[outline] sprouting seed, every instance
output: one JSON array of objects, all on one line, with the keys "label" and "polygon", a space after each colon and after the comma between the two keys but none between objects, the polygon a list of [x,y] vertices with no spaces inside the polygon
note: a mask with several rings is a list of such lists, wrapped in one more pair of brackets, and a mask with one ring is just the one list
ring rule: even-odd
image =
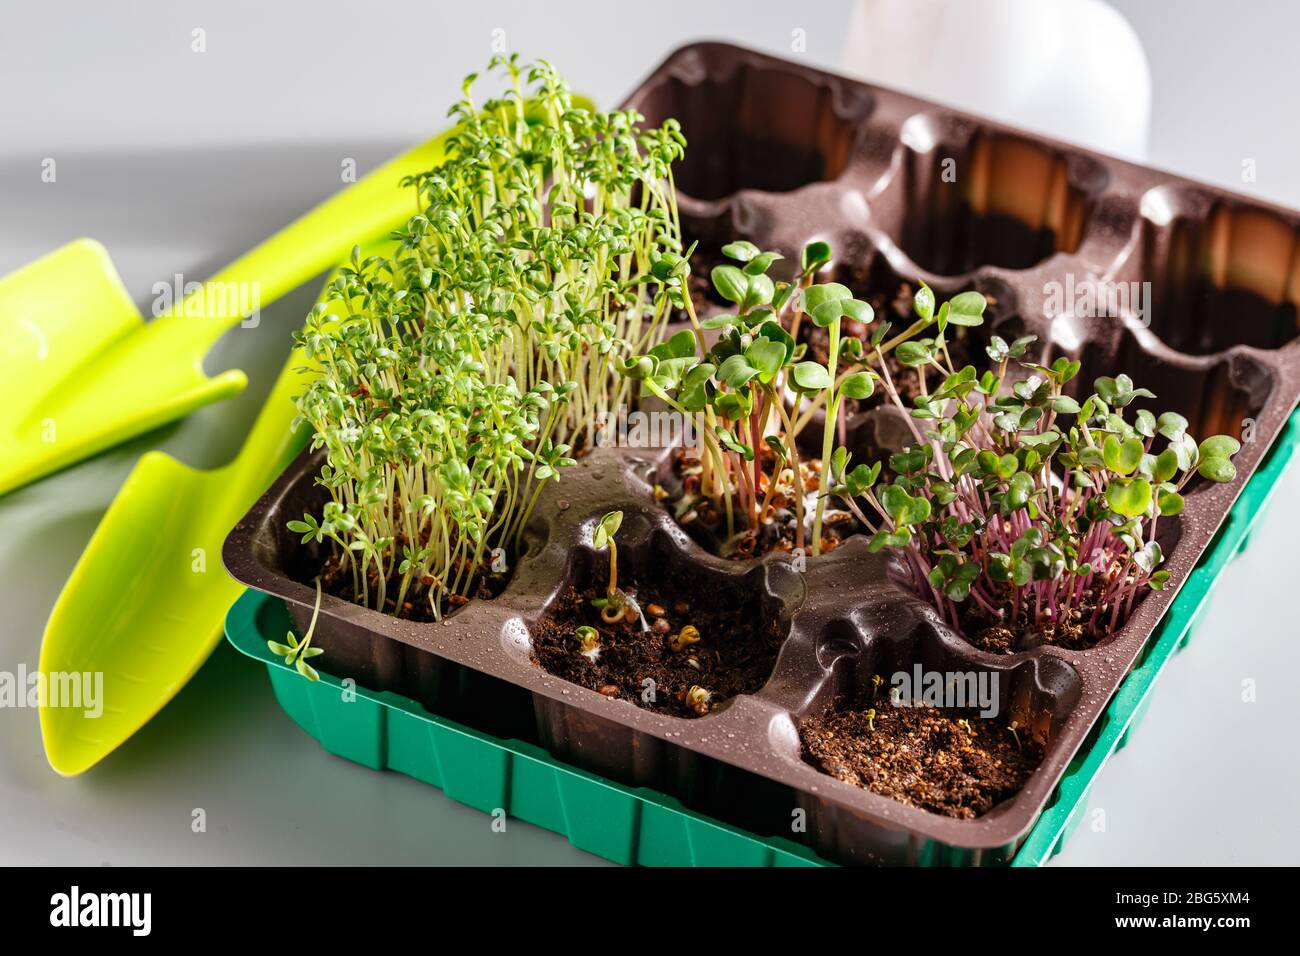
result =
[{"label": "sprouting seed", "polygon": [[580,654],[592,663],[597,663],[601,654],[600,636],[596,628],[586,625],[578,627],[573,634],[578,642]]},{"label": "sprouting seed", "polygon": [[669,646],[675,652],[679,652],[694,644],[699,643],[701,639],[700,631],[693,625],[687,624],[676,634],[669,639]]},{"label": "sprouting seed", "polygon": [[712,695],[710,691],[698,685],[692,685],[685,694],[685,703],[688,708],[701,715],[708,712]]},{"label": "sprouting seed", "polygon": [[603,516],[593,532],[593,547],[599,550],[607,548],[609,552],[609,575],[606,593],[601,610],[601,618],[607,623],[611,624],[625,618],[630,622],[637,620],[640,612],[629,607],[626,597],[617,587],[617,546],[614,537],[622,523],[623,515],[622,511],[614,511]]}]

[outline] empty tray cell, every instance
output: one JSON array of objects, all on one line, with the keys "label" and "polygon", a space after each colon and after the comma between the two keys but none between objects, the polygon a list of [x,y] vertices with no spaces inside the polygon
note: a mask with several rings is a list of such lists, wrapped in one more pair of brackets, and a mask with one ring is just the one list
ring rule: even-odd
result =
[{"label": "empty tray cell", "polygon": [[[1049,746],[1080,697],[1082,684],[1079,674],[1061,658],[1045,655],[990,663],[974,661],[975,653],[963,639],[940,621],[928,603],[906,592],[881,584],[878,571],[869,571],[857,605],[846,615],[833,615],[821,626],[814,640],[817,675],[803,678],[807,693],[801,702],[788,701],[801,719],[823,716],[842,706],[886,707],[914,702],[949,709],[978,710],[982,717],[1013,721],[1042,746]],[[796,644],[803,646],[811,639],[802,634]],[[809,627],[801,617],[795,624],[805,630]]]},{"label": "empty tray cell", "polygon": [[871,111],[871,99],[860,92],[851,96],[832,78],[820,78],[797,70],[726,61],[723,72],[711,72],[708,66],[684,79],[684,70],[660,76],[631,103],[654,126],[673,116],[679,120],[688,143],[685,158],[674,170],[679,191],[699,200],[719,200],[743,189],[783,193],[811,183],[838,178],[846,168],[860,124]]},{"label": "empty tray cell", "polygon": [[910,118],[902,132],[903,161],[888,191],[902,191],[896,214],[882,216],[899,247],[922,268],[939,275],[960,275],[986,265],[1015,270],[1029,269],[1057,252],[1074,253],[1082,242],[1092,199],[1106,183],[1107,175],[1094,161],[1009,133],[980,129],[962,139],[945,137],[946,127],[930,114]]},{"label": "empty tray cell", "polygon": [[1173,349],[1192,354],[1211,354],[1240,344],[1269,350],[1286,345],[1300,334],[1297,306],[1300,301],[1300,223],[1268,210],[1225,200],[1209,201],[1197,191],[1173,187],[1157,187],[1143,196],[1141,225],[1144,280],[1150,282],[1150,330]]}]

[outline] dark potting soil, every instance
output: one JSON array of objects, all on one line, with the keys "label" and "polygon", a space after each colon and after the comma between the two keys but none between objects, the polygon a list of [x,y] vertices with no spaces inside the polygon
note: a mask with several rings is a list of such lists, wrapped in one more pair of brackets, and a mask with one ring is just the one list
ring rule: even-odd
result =
[{"label": "dark potting soil", "polygon": [[[674,451],[673,470],[681,488],[663,498],[665,506],[692,539],[711,553],[733,560],[744,560],[778,552],[791,554],[797,545],[797,494],[790,465],[785,466],[779,483],[768,497],[768,519],[757,528],[746,530],[744,517],[734,496],[733,503],[737,535],[728,541],[725,508],[700,494],[700,461],[683,449]],[[850,536],[862,530],[860,523],[832,500],[827,504],[822,527],[822,553],[832,550]],[[806,553],[811,553],[811,516],[815,507],[814,495],[820,484],[821,460],[800,458],[801,474],[806,495],[805,506],[806,532],[803,546]],[[760,463],[759,500],[768,494],[776,459],[770,448],[764,445],[759,447]]]},{"label": "dark potting soil", "polygon": [[[401,575],[396,575],[387,582],[385,607],[380,611],[399,618],[419,622],[432,622],[436,620],[429,598],[429,583],[414,583],[408,590],[400,608],[395,607],[396,597],[400,589]],[[321,587],[324,592],[356,604],[362,604],[362,595],[355,591],[352,573],[339,554],[333,553],[327,559],[321,571]],[[489,600],[498,596],[504,591],[510,580],[510,573],[494,574],[483,568],[469,594],[475,600]],[[440,611],[444,619],[469,603],[470,598],[455,595],[441,599]],[[378,573],[371,567],[369,577],[369,596],[373,602],[377,591]]]},{"label": "dark potting soil", "polygon": [[806,761],[834,778],[930,812],[961,819],[977,818],[1019,791],[1043,758],[1042,749],[1023,728],[1015,732],[999,718],[981,718],[977,711],[940,710],[932,707],[893,706],[883,695],[871,713],[872,702],[868,700],[802,721],[799,728]]},{"label": "dark potting soil", "polygon": [[1072,607],[1056,621],[1040,625],[1021,623],[1010,626],[994,618],[975,601],[969,600],[960,605],[959,618],[963,635],[975,646],[987,652],[997,654],[1009,654],[1046,644],[1069,650],[1081,651],[1095,647],[1111,636],[1108,609],[1099,616],[1098,627],[1090,629],[1088,625],[1096,607],[1096,597],[1089,595],[1079,607]]},{"label": "dark potting soil", "polygon": [[[605,596],[605,586],[570,587],[560,596],[551,612],[532,631],[534,662],[553,675],[611,697],[628,700],[642,708],[686,718],[703,716],[734,695],[758,691],[770,676],[785,634],[777,616],[763,613],[757,598],[713,585],[703,588],[684,573],[672,575],[666,582],[628,583],[626,591],[641,609],[641,615],[632,610],[613,625],[605,622],[591,600]],[[597,629],[600,649],[594,657],[584,656],[575,630],[584,625]],[[698,642],[672,646],[688,624],[698,630]]]}]

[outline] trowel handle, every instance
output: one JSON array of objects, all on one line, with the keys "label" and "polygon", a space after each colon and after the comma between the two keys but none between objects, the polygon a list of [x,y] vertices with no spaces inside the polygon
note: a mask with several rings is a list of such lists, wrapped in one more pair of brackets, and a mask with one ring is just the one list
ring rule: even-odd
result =
[{"label": "trowel handle", "polygon": [[159,322],[183,322],[188,334],[205,339],[208,346],[229,328],[244,320],[251,305],[260,309],[347,258],[355,245],[363,244],[398,227],[418,211],[415,189],[398,185],[404,177],[430,169],[444,157],[446,141],[453,131],[447,131],[387,162],[305,214],[210,277],[201,288],[187,295],[172,313],[162,316]]},{"label": "trowel handle", "polygon": [[[179,329],[166,327],[175,323],[185,330],[184,337],[208,347],[228,329],[245,319],[248,302],[261,308],[348,258],[353,247],[383,238],[420,210],[414,189],[398,185],[403,178],[430,169],[444,158],[448,141],[456,131],[455,127],[395,158],[339,192],[212,276],[202,287],[183,299],[177,308],[154,323],[157,332],[179,334]],[[590,99],[574,94],[574,107],[593,108]]]}]

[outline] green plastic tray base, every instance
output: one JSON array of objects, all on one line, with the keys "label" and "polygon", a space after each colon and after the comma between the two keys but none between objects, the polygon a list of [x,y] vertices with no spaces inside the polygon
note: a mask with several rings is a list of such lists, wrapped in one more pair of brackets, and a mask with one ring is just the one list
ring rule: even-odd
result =
[{"label": "green plastic tray base", "polygon": [[[320,682],[309,682],[268,650],[266,639],[281,639],[290,621],[280,601],[250,590],[234,604],[226,619],[226,636],[239,651],[266,664],[277,700],[290,717],[329,752],[375,769],[392,769],[442,789],[451,798],[489,813],[499,811],[565,836],[573,845],[617,863],[664,866],[829,866],[803,846],[782,838],[756,836],[686,809],[678,801],[650,790],[623,786],[563,763],[532,744],[494,737],[430,713],[412,700],[387,692],[345,689],[340,680],[322,672]],[[1217,581],[1232,558],[1242,550],[1300,441],[1300,411],[1295,411],[1253,478],[1247,483],[1220,530],[1071,766],[1011,865],[1040,866],[1061,849],[1085,812],[1090,787],[1108,758],[1125,743],[1145,713],[1155,681],[1175,652],[1187,643]]]},{"label": "green plastic tray base", "polygon": [[339,679],[322,672],[320,682],[309,682],[268,650],[266,638],[282,639],[291,622],[281,602],[257,591],[247,591],[233,606],[226,620],[226,636],[240,652],[266,663],[277,700],[290,717],[329,752],[372,768],[398,771],[442,789],[450,798],[489,813],[503,809],[508,815],[566,836],[574,846],[618,863],[666,866],[811,866],[822,862],[808,850],[788,840],[759,838],[686,809],[677,801],[650,790],[629,788],[559,762],[542,749],[524,742],[497,738],[428,712],[419,704],[390,692],[375,692],[360,688],[346,690]]}]

